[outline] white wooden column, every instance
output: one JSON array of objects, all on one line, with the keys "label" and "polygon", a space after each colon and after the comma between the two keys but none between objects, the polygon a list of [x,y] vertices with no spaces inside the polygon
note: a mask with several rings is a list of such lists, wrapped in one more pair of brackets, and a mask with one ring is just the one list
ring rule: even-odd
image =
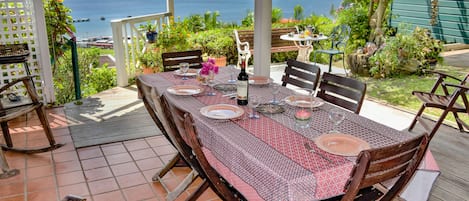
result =
[{"label": "white wooden column", "polygon": [[255,18],[254,37],[254,75],[270,76],[270,71],[271,51],[270,53],[271,45],[271,23],[272,1],[270,0],[255,0],[254,11]]},{"label": "white wooden column", "polygon": [[174,11],[174,0],[166,0],[167,12],[171,13],[172,16],[175,16]]}]

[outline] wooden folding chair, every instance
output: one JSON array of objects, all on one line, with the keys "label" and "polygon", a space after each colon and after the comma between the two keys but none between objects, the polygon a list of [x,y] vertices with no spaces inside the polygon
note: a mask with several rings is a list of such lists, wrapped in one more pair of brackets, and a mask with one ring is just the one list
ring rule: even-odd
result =
[{"label": "wooden folding chair", "polygon": [[222,200],[245,200],[245,198],[234,189],[226,182],[208,162],[202,149],[203,145],[199,140],[197,132],[191,114],[175,105],[168,102],[163,98],[166,105],[169,110],[172,117],[172,128],[178,131],[179,135],[177,138],[181,146],[185,151],[183,152],[191,154],[189,161],[193,168],[197,169],[203,182],[199,187],[194,194],[202,194],[209,186]]},{"label": "wooden folding chair", "polygon": [[[434,84],[430,92],[415,91],[411,92],[423,103],[413,120],[408,130],[411,131],[414,127],[417,121],[429,132],[430,140],[432,138],[450,111],[453,114],[459,129],[463,133],[465,129],[469,130],[469,125],[463,122],[458,113],[464,113],[469,114],[469,106],[466,93],[469,89],[466,85],[469,78],[469,74],[467,74],[463,80],[441,72],[429,71],[438,75],[438,78]],[[433,127],[422,117],[424,111],[427,107],[440,109],[443,111]],[[447,78],[451,78],[454,82],[458,80],[459,84],[452,84],[447,82]],[[458,103],[459,96],[460,98],[461,96],[462,104]],[[451,93],[448,87],[449,87],[455,90]],[[440,89],[442,94],[437,94]]]},{"label": "wooden folding chair", "polygon": [[200,50],[189,50],[191,51],[172,52],[168,52],[162,53],[162,58],[163,62],[164,72],[177,70],[179,68],[179,64],[182,63],[189,63],[189,68],[201,68],[202,66],[203,59],[202,58],[202,51]]},{"label": "wooden folding chair", "polygon": [[193,169],[178,186],[171,191],[162,181],[162,179],[169,171],[175,167],[180,167],[182,166],[191,168],[188,164],[186,158],[181,155],[183,151],[181,147],[177,144],[175,138],[177,134],[173,133],[175,132],[170,126],[169,121],[165,113],[164,106],[156,89],[151,86],[151,84],[146,81],[143,76],[139,76],[136,81],[138,89],[139,94],[143,101],[145,107],[153,120],[168,141],[178,150],[178,154],[177,154],[158,172],[153,176],[152,180],[160,182],[167,193],[166,200],[174,200],[193,182],[199,173]]},{"label": "wooden folding chair", "polygon": [[284,71],[284,75],[282,77],[282,86],[287,86],[287,83],[298,87],[311,89],[312,91],[316,90],[320,76],[320,69],[318,66],[302,62],[295,60],[289,59],[287,62],[287,66]]},{"label": "wooden folding chair", "polygon": [[[397,197],[413,176],[424,156],[428,146],[429,140],[427,133],[423,133],[422,135],[401,143],[380,148],[365,150],[360,153],[352,170],[351,175],[344,188],[344,195],[328,199],[328,201],[333,200],[349,201],[356,200],[372,200],[389,201]],[[393,185],[388,189],[381,183],[390,180],[395,181]]]},{"label": "wooden folding chair", "polygon": [[324,72],[322,76],[321,82],[319,86],[319,91],[316,95],[324,100],[352,111],[357,114],[360,112],[366,91],[366,84],[360,81],[351,78],[338,76],[330,73]]},{"label": "wooden folding chair", "polygon": [[[4,85],[0,89],[0,122],[6,145],[1,145],[3,149],[26,153],[36,153],[54,150],[64,145],[65,144],[56,143],[45,111],[44,105],[40,100],[33,83],[34,76],[24,76]],[[50,146],[38,148],[23,148],[13,147],[13,143],[10,134],[8,126],[8,122],[20,116],[27,114],[35,110],[42,126]]]}]

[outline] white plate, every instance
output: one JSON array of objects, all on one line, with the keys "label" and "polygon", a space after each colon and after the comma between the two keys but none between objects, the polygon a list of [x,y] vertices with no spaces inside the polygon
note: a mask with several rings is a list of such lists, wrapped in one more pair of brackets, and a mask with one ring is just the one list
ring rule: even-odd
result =
[{"label": "white plate", "polygon": [[168,88],[167,89],[168,92],[175,95],[195,95],[203,92],[203,88],[199,86],[191,85],[175,85]]},{"label": "white plate", "polygon": [[192,76],[196,76],[198,72],[198,69],[188,69],[188,72],[184,73],[186,74],[183,73],[179,70],[174,71],[174,74],[180,76],[188,76],[188,77]]},{"label": "white plate", "polygon": [[272,78],[271,78],[264,76],[249,76],[249,84],[254,85],[265,85],[269,84],[273,81]]},{"label": "white plate", "polygon": [[[310,97],[302,95],[292,95],[290,96],[289,96],[284,99],[286,103],[292,106],[305,107],[309,107],[311,104],[311,108],[318,107],[322,106],[324,103],[325,102],[321,99],[313,96],[311,100]],[[309,101],[312,100],[312,103]]]},{"label": "white plate", "polygon": [[200,109],[201,114],[209,118],[216,119],[232,119],[237,118],[243,115],[245,111],[241,108],[237,106],[228,104],[218,104],[216,105],[212,105],[204,107]]},{"label": "white plate", "polygon": [[325,151],[336,155],[347,156],[357,156],[361,151],[366,149],[370,149],[369,143],[359,138],[352,135],[339,133],[331,133],[327,134],[324,134],[314,139],[315,144],[321,149]]}]

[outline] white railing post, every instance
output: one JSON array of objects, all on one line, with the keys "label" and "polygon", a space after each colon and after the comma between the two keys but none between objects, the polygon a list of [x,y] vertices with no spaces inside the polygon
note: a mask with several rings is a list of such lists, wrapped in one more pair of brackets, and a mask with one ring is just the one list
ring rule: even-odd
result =
[{"label": "white railing post", "polygon": [[128,73],[126,69],[126,64],[125,62],[126,54],[124,46],[124,40],[127,44],[127,35],[124,39],[123,33],[123,29],[124,27],[122,21],[123,20],[112,20],[111,23],[113,38],[114,44],[113,42],[113,47],[115,55],[116,68],[117,76],[117,85],[122,87],[123,86],[127,86],[128,84]]}]

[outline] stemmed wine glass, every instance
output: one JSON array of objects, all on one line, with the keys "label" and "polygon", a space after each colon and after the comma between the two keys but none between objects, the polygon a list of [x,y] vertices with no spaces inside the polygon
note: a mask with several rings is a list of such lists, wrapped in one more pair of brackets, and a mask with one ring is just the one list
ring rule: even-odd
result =
[{"label": "stemmed wine glass", "polygon": [[186,73],[188,72],[189,68],[189,63],[183,62],[185,63],[180,63],[179,65],[180,71],[182,74],[183,75],[182,80],[188,80],[187,76],[186,78]]},{"label": "stemmed wine glass", "polygon": [[280,85],[276,83],[271,83],[271,87],[273,98],[270,102],[273,104],[277,104],[281,103],[277,100],[277,94],[279,94],[280,90]]},{"label": "stemmed wine glass", "polygon": [[234,65],[228,65],[228,70],[230,73],[230,80],[229,78],[228,83],[236,83],[235,74],[236,68],[235,70],[236,66]]},{"label": "stemmed wine glass", "polygon": [[329,110],[329,119],[332,121],[333,125],[333,129],[329,132],[332,133],[337,133],[339,132],[337,128],[345,118],[345,114],[344,113],[341,109],[337,108],[332,108],[334,109]]},{"label": "stemmed wine glass", "polygon": [[259,106],[260,102],[260,97],[259,97],[255,95],[250,95],[252,96],[249,96],[248,104],[252,111],[249,115],[249,118],[254,119],[259,119],[260,117],[257,113],[256,108]]},{"label": "stemmed wine glass", "polygon": [[216,94],[216,93],[213,88],[216,84],[216,81],[214,79],[210,79],[207,82],[208,87],[209,85],[209,91],[207,92],[207,96],[215,96]]}]

